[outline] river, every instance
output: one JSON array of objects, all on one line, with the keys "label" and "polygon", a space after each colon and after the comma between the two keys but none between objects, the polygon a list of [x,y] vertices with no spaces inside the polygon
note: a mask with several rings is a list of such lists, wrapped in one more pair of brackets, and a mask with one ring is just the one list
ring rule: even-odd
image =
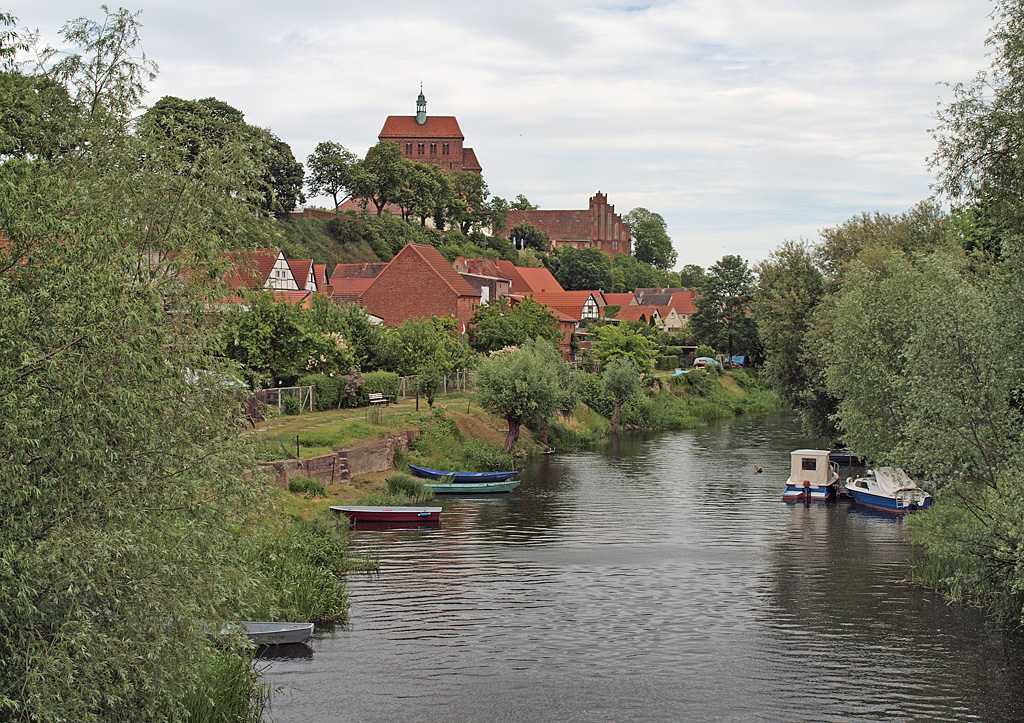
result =
[{"label": "river", "polygon": [[982,721],[993,723],[1024,720],[1024,642],[990,627],[977,609],[946,605],[938,595],[904,583],[910,559],[903,520],[861,511],[849,503],[794,505],[781,502],[791,450],[821,444],[801,436],[795,420],[781,415],[740,419],[701,430],[612,440],[600,450],[547,456],[526,468],[520,489],[501,496],[444,498],[441,529],[356,532],[354,549],[379,552],[380,572],[351,576],[351,619],[346,626],[318,632],[308,645],[264,662],[273,693],[267,719],[281,723],[329,721]]}]

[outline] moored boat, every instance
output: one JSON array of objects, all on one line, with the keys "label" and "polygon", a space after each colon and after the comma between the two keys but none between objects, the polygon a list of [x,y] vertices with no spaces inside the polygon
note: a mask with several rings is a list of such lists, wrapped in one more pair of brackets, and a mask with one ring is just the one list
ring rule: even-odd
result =
[{"label": "moored boat", "polygon": [[899,514],[912,511],[927,509],[931,503],[932,497],[917,485],[901,468],[883,467],[877,469],[869,470],[864,477],[849,478],[845,484],[845,488],[857,504],[863,505],[871,508]]},{"label": "moored boat", "polygon": [[839,480],[837,465],[831,463],[828,450],[801,449],[791,452],[791,474],[786,483],[783,500],[788,502],[805,501],[827,501],[835,498],[837,484]]},{"label": "moored boat", "polygon": [[468,472],[437,470],[409,464],[410,469],[414,475],[421,478],[439,480],[450,477],[455,482],[499,482],[511,479],[518,474],[517,470],[486,472]]},{"label": "moored boat", "polygon": [[462,482],[458,481],[448,482],[425,482],[423,486],[434,490],[435,494],[481,494],[509,492],[520,485],[519,479],[493,482]]},{"label": "moored boat", "polygon": [[440,519],[441,507],[397,506],[330,506],[331,510],[345,515],[357,523],[437,523]]},{"label": "moored boat", "polygon": [[314,628],[314,623],[292,622],[265,622],[243,621],[239,624],[245,627],[247,637],[250,641],[259,645],[274,645],[298,643],[304,641],[312,635]]}]

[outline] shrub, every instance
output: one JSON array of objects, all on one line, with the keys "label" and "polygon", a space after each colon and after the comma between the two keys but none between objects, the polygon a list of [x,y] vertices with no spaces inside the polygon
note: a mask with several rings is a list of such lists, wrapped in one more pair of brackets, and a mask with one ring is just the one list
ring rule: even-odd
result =
[{"label": "shrub", "polygon": [[297,415],[301,413],[301,404],[300,399],[296,396],[287,396],[282,400],[281,405],[284,414],[289,415]]},{"label": "shrub", "polygon": [[468,442],[465,446],[465,455],[470,468],[474,471],[503,471],[515,469],[515,457],[502,447],[477,440]]},{"label": "shrub", "polygon": [[364,378],[358,371],[353,371],[340,379],[339,390],[339,406],[348,407],[354,407],[359,406],[364,403],[365,395],[363,394]]},{"label": "shrub", "polygon": [[434,498],[434,491],[430,488],[425,487],[422,480],[414,476],[403,473],[396,473],[387,478],[387,486],[389,494],[396,496],[403,496],[410,499],[421,501],[428,501]]},{"label": "shrub", "polygon": [[396,397],[398,393],[399,383],[399,377],[398,373],[383,371],[376,371],[367,373],[363,375],[362,397],[361,404],[364,405],[368,403],[368,395],[371,393],[380,393],[388,397]]},{"label": "shrub", "polygon": [[333,409],[338,406],[340,379],[323,374],[311,374],[301,377],[297,382],[297,386],[314,386],[314,408],[318,411]]},{"label": "shrub", "polygon": [[321,497],[325,497],[327,493],[324,483],[318,480],[303,476],[297,476],[290,479],[288,487],[289,491],[293,493],[307,494],[312,496]]}]

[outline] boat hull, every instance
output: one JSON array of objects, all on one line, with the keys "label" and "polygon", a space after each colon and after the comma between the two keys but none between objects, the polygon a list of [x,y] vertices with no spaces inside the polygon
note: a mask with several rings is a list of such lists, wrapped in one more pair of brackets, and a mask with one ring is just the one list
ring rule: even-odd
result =
[{"label": "boat hull", "polygon": [[274,623],[246,621],[241,623],[246,629],[246,635],[250,641],[259,645],[279,645],[299,643],[304,641],[312,635],[314,627],[314,623]]},{"label": "boat hull", "polygon": [[434,490],[435,494],[458,494],[462,495],[500,493],[509,492],[520,485],[520,480],[507,480],[509,481],[464,483],[458,481],[450,483],[423,483],[423,486]]},{"label": "boat hull", "polygon": [[927,509],[931,503],[931,497],[926,495],[920,502],[908,502],[894,498],[873,494],[847,486],[847,491],[856,503],[877,510],[898,514]]},{"label": "boat hull", "polygon": [[465,472],[437,470],[409,464],[409,468],[414,475],[421,478],[438,480],[448,477],[452,478],[454,482],[499,482],[508,480],[518,474],[517,470],[507,471],[485,472]]},{"label": "boat hull", "polygon": [[375,524],[388,523],[438,523],[440,519],[441,507],[407,507],[359,506],[331,506],[331,510],[343,514],[350,519],[358,523],[371,523]]},{"label": "boat hull", "polygon": [[789,502],[796,502],[808,500],[813,501],[829,501],[835,499],[836,493],[836,485],[825,485],[817,487],[798,487],[792,484],[788,484],[783,494],[783,500]]}]

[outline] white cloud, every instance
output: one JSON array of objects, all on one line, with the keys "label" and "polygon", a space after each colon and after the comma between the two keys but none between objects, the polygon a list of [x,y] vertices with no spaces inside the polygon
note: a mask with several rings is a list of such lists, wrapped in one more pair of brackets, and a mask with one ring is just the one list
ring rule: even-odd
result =
[{"label": "white cloud", "polygon": [[[938,100],[948,94],[939,82],[968,80],[986,63],[983,40],[990,22],[988,0],[780,0],[769,5],[751,0],[685,0],[636,4],[561,0],[474,4],[393,0],[368,4],[153,1],[143,14],[143,43],[162,69],[150,99],[167,94],[188,98],[215,96],[241,109],[251,123],[271,127],[303,160],[319,140],[333,139],[360,153],[374,142],[387,114],[412,114],[421,80],[433,115],[457,115],[468,145],[476,150],[492,192],[509,198],[522,193],[544,208],[584,208],[592,193],[602,189],[621,213],[642,205],[665,216],[681,262],[708,266],[726,253],[737,253],[755,263],[788,238],[809,237],[862,211],[902,211],[928,195],[931,178],[924,162],[933,145],[927,131]],[[100,11],[60,0],[42,5],[16,0],[9,10],[50,40],[66,19]]]}]

